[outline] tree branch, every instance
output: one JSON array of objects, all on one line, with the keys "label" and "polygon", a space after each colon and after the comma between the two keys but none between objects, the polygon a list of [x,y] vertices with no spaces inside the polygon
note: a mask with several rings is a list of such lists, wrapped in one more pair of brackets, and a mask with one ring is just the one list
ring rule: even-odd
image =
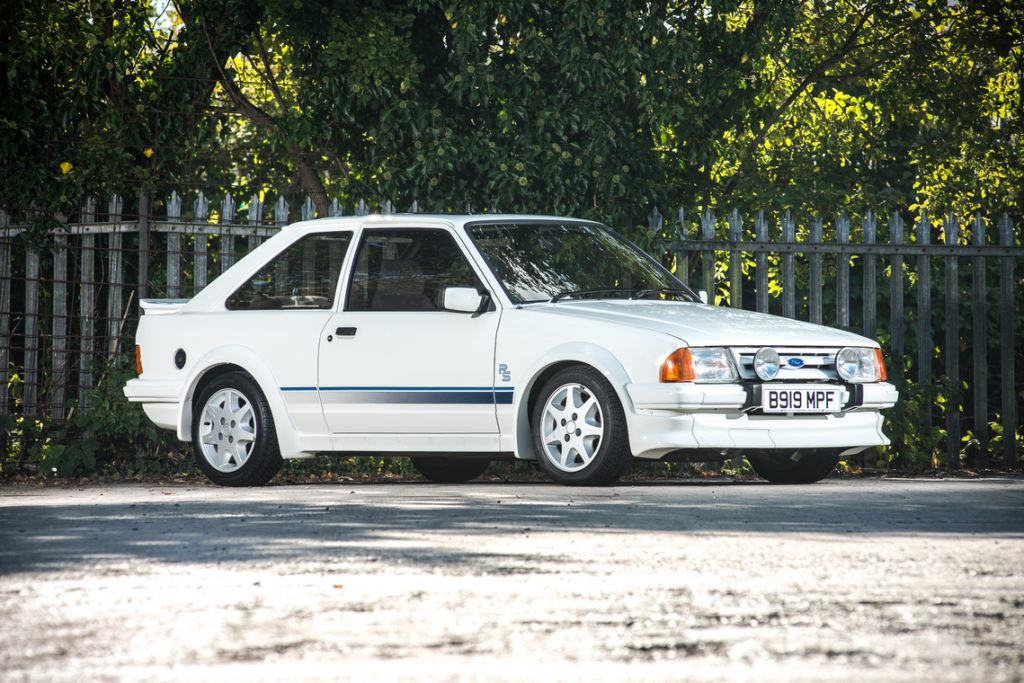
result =
[{"label": "tree branch", "polygon": [[[872,13],[865,13],[851,32],[837,52],[820,62],[772,114],[764,124],[756,137],[745,149],[739,160],[739,165],[742,166],[764,142],[769,131],[793,104],[812,84],[824,78],[829,68],[862,46],[858,44],[854,45],[857,37]],[[739,172],[731,179],[724,192],[725,196],[731,194],[737,183]]]},{"label": "tree branch", "polygon": [[266,74],[264,78],[268,83],[282,113],[283,114],[288,114],[288,108],[284,101],[272,72],[267,53],[260,34],[257,32],[256,37],[260,55]]},{"label": "tree branch", "polygon": [[[275,118],[251,102],[244,94],[233,80],[228,78],[221,65],[203,18],[199,16],[199,22],[203,29],[212,58],[220,75],[220,81],[231,99],[241,112],[260,128],[271,129],[276,122]],[[303,188],[309,194],[321,217],[327,216],[329,212],[329,205],[326,191],[315,167],[298,145],[292,145],[287,149],[298,169]],[[282,109],[286,112],[272,77],[268,72],[268,79]],[[265,56],[265,51],[260,40],[260,50]]]},{"label": "tree branch", "polygon": [[240,110],[258,126],[265,129],[273,128],[274,122],[273,117],[249,101],[234,82],[228,78],[222,68],[203,18],[199,16],[199,22],[204,32],[213,61],[220,74],[220,81],[231,99]]}]

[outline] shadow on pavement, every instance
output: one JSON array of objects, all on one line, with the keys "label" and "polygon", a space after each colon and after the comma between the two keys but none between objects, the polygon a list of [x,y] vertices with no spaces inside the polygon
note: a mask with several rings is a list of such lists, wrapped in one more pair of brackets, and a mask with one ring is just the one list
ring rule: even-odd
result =
[{"label": "shadow on pavement", "polygon": [[[445,543],[450,535],[519,535],[585,532],[618,533],[656,533],[660,542],[684,541],[688,535],[743,533],[794,534],[832,534],[840,537],[945,534],[1024,537],[1024,488],[1019,481],[922,486],[911,480],[885,485],[779,487],[750,482],[671,487],[655,482],[586,490],[531,484],[452,486],[412,483],[373,485],[276,486],[257,490],[203,489],[189,494],[176,487],[163,497],[151,487],[137,488],[133,502],[98,504],[96,495],[77,501],[75,492],[57,491],[71,501],[39,503],[42,489],[0,508],[0,574],[35,572],[120,558],[170,563],[243,562],[289,558],[299,561],[381,562],[385,564],[484,566],[502,565],[502,556],[465,551],[466,543]],[[519,552],[507,558],[528,559]]]}]

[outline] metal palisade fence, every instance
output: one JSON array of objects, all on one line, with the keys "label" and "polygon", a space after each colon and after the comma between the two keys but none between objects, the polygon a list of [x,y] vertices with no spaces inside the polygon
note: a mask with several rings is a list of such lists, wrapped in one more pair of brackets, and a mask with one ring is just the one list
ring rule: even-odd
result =
[{"label": "metal palisade fence", "polygon": [[[799,228],[787,210],[773,229],[762,211],[752,218],[754,240],[744,240],[743,217],[735,210],[721,221],[709,209],[692,222],[680,208],[669,226],[656,207],[648,218],[646,247],[678,265],[675,272],[688,285],[691,271],[701,279],[694,286],[726,297],[730,306],[823,323],[878,338],[879,312],[888,301],[889,324],[886,342],[893,374],[902,375],[908,321],[917,320],[910,357],[917,383],[932,383],[934,350],[940,348],[951,387],[961,384],[960,358],[969,350],[974,436],[985,442],[995,423],[1003,434],[1003,466],[1018,467],[1015,440],[1017,417],[1014,351],[1024,343],[1014,331],[1015,261],[1024,256],[1024,247],[1015,246],[1012,221],[1005,214],[993,227],[979,214],[963,224],[952,214],[936,225],[925,215],[908,227],[897,213],[884,222],[867,213],[851,233],[851,219],[841,213],[830,226],[818,217]],[[86,411],[91,390],[103,379],[95,376],[99,360],[122,362],[131,355],[138,299],[147,297],[178,298],[191,296],[293,219],[314,219],[314,206],[308,197],[294,217],[284,196],[266,208],[257,195],[237,206],[230,194],[214,205],[200,192],[189,205],[173,192],[158,216],[145,196],[137,197],[133,214],[123,213],[124,200],[115,196],[103,206],[84,198],[76,215],[60,217],[45,247],[33,247],[27,224],[13,224],[5,210],[0,216],[0,414],[66,418],[69,398]],[[946,402],[947,462],[957,467],[961,445],[961,413],[955,400]],[[945,281],[941,335],[934,331],[931,276],[937,259],[943,259]],[[961,300],[959,266],[970,263],[971,300]],[[977,450],[975,466],[988,467],[986,449]],[[361,200],[350,211],[365,216],[372,208]],[[330,217],[343,215],[345,210],[336,198],[330,208]],[[917,291],[916,304],[904,300],[910,282]],[[922,426],[930,427],[931,411],[922,411]],[[372,210],[394,213],[391,201]],[[997,277],[999,288],[994,294],[988,287]],[[996,384],[998,403],[988,401]],[[943,242],[931,243],[937,228]],[[850,312],[859,298],[863,310]],[[860,292],[850,290],[859,280]]]}]

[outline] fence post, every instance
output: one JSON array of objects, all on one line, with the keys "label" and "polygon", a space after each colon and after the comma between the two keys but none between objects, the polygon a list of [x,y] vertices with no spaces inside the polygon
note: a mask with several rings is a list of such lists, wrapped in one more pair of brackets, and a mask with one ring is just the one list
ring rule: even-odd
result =
[{"label": "fence post", "polygon": [[[110,248],[108,257],[109,277],[107,308],[107,352],[110,356],[118,346],[119,323],[122,316],[122,301],[123,259],[122,242],[123,236],[120,230],[120,225],[123,202],[119,196],[114,195],[108,205],[108,221],[112,226],[109,242]],[[110,359],[116,362],[115,358]]]},{"label": "fence post", "polygon": [[[81,247],[79,273],[80,287],[80,334],[79,381],[78,403],[80,411],[87,409],[92,385],[92,376],[91,365],[94,348],[94,298],[95,294],[94,273],[94,235],[84,234],[81,241]],[[95,197],[86,197],[81,216],[81,224],[95,224],[96,201]]]},{"label": "fence post", "polygon": [[[731,251],[729,256],[730,284],[730,307],[742,309],[742,251]],[[728,218],[729,232],[729,239],[734,242],[742,242],[742,218],[737,209],[734,209]]]},{"label": "fence post", "polygon": [[[895,365],[893,369],[902,377],[904,372],[904,341],[903,298],[903,255],[891,255],[890,260],[890,311],[891,351],[895,359]],[[895,211],[889,221],[890,231],[890,244],[896,246],[903,245],[903,237],[904,221]]]},{"label": "fence post", "polygon": [[[1001,293],[1001,363],[1003,442],[1003,465],[1010,469],[1016,469],[1018,465],[1016,453],[1016,407],[1014,361],[1014,298],[1015,290],[1013,284],[1013,256],[1002,256],[1000,265]],[[1004,214],[999,224],[1000,245],[1006,247],[1013,246],[1013,225],[1008,215]]]},{"label": "fence post", "polygon": [[[972,350],[975,415],[974,428],[977,445],[975,456],[975,467],[981,469],[989,468],[988,440],[987,371],[986,305],[986,291],[985,257],[975,256],[972,263],[973,291],[972,313],[973,317],[973,346]],[[974,246],[985,246],[985,221],[977,211],[972,228]]]},{"label": "fence post", "polygon": [[[931,376],[930,306],[931,302],[930,293],[930,264],[931,256],[921,254],[918,258],[917,286],[918,290],[918,342],[917,346],[918,354],[918,381],[922,384],[930,384]],[[917,224],[917,245],[930,245],[931,221],[924,211]],[[922,422],[927,429],[931,427],[931,407],[923,408]]]},{"label": "fence post", "polygon": [[251,252],[261,244],[261,239],[258,234],[258,226],[262,223],[263,204],[258,195],[253,195],[248,208],[248,224],[254,228],[253,234],[248,237],[248,251]]},{"label": "fence post", "polygon": [[[960,408],[958,302],[958,256],[952,255],[945,258],[945,337],[946,373],[952,384],[952,395],[947,397],[946,419],[947,443],[947,465],[952,469],[959,469],[960,461],[960,430],[959,426]],[[945,245],[956,246],[959,240],[959,224],[954,215],[950,213],[945,217],[944,228]]]},{"label": "fence post", "polygon": [[[167,286],[167,297],[173,299],[180,298],[180,260],[181,238],[176,225],[172,225],[167,235],[167,272],[166,276]],[[167,219],[169,223],[179,223],[181,215],[181,198],[173,191],[167,205]]]},{"label": "fence post", "polygon": [[[876,264],[874,255],[869,253],[863,255],[863,335],[871,339],[875,339],[877,335],[877,324],[876,307],[877,303],[876,284]],[[871,211],[868,211],[862,222],[864,244],[876,244],[876,221]]]},{"label": "fence post", "polygon": [[[336,197],[334,198],[329,208],[329,217],[333,218],[335,217],[343,217],[343,208]],[[410,209],[410,213],[417,213],[417,206],[414,200],[412,209]]]},{"label": "fence post", "polygon": [[194,252],[194,264],[193,293],[197,294],[206,287],[208,274],[207,269],[208,237],[205,231],[209,213],[209,202],[201,190],[194,204],[194,213],[192,225]]},{"label": "fence post", "polygon": [[[849,287],[850,275],[850,258],[848,253],[840,249],[836,256],[837,274],[837,325],[844,330],[849,330],[850,326]],[[836,222],[837,243],[844,246],[849,244],[850,221],[844,210],[840,212]]]},{"label": "fence post", "polygon": [[148,296],[149,263],[150,245],[150,222],[148,196],[145,192],[141,192],[138,199],[138,213],[139,251],[138,258],[139,268],[138,297],[140,301]]},{"label": "fence post", "polygon": [[[685,249],[676,250],[676,276],[685,286],[689,287],[689,252]],[[681,206],[678,211],[678,219],[675,230],[677,239],[681,244],[685,244],[688,239],[688,231],[685,221],[685,209]]]},{"label": "fence post", "polygon": [[649,254],[660,264],[664,262],[662,245],[660,238],[664,223],[664,218],[655,205],[648,217],[648,227],[644,234],[654,234],[654,238],[652,241],[652,248],[658,248],[658,252]]},{"label": "fence post", "polygon": [[311,197],[307,196],[300,208],[301,218],[302,221],[306,221],[315,219],[315,207],[312,201]]},{"label": "fence post", "polygon": [[[768,284],[769,280],[768,267],[768,253],[759,251],[756,255],[756,308],[758,312],[768,313],[769,305]],[[758,243],[768,243],[768,223],[764,217],[763,209],[758,211],[755,221],[755,238]]]},{"label": "fence post", "polygon": [[[230,194],[226,194],[222,202],[222,208],[220,217],[222,228],[220,238],[221,262],[220,273],[226,272],[234,263],[234,236],[231,232],[230,225],[234,223],[236,207],[234,200]],[[223,229],[224,225],[228,227],[226,234]]]},{"label": "fence post", "polygon": [[59,230],[54,237],[55,242],[53,272],[53,320],[52,343],[52,367],[50,383],[51,391],[51,417],[57,421],[63,421],[67,373],[67,364],[68,360],[67,345],[68,310],[67,303],[67,235]]},{"label": "fence post", "polygon": [[38,400],[39,352],[40,338],[38,333],[39,316],[40,256],[37,251],[27,251],[26,256],[26,267],[24,337],[23,398],[24,415],[38,415],[37,398]]},{"label": "fence post", "polygon": [[[822,324],[823,320],[822,313],[822,254],[813,252],[810,257],[809,291],[810,315],[810,323]],[[822,244],[823,220],[819,217],[812,220],[810,230],[810,243],[815,244]]]},{"label": "fence post", "polygon": [[[783,291],[783,316],[790,319],[795,319],[796,315],[795,253],[787,252],[782,257]],[[796,240],[795,225],[789,209],[787,209],[782,220],[782,234],[783,242],[795,244]]]},{"label": "fence post", "polygon": [[274,207],[274,219],[277,226],[282,227],[286,226],[288,223],[288,219],[290,206],[283,196],[279,196],[279,199],[277,203]]},{"label": "fence post", "polygon": [[11,294],[12,254],[9,225],[9,216],[5,210],[0,209],[0,227],[3,231],[0,241],[0,382],[0,414],[9,414],[8,397],[9,368],[10,358],[10,324]]},{"label": "fence post", "polygon": [[[708,294],[710,304],[714,305],[716,300],[715,291],[714,275],[715,267],[715,252],[711,249],[704,249],[702,252],[703,288]],[[702,241],[713,241],[715,238],[715,217],[710,208],[707,208],[701,218]]]}]

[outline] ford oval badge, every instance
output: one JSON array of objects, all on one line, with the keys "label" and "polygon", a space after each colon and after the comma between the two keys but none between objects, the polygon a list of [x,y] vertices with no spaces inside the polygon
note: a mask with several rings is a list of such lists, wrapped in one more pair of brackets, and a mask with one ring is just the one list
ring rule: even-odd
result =
[{"label": "ford oval badge", "polygon": [[798,368],[803,367],[805,363],[803,359],[794,357],[787,360],[788,365],[794,368]]}]

